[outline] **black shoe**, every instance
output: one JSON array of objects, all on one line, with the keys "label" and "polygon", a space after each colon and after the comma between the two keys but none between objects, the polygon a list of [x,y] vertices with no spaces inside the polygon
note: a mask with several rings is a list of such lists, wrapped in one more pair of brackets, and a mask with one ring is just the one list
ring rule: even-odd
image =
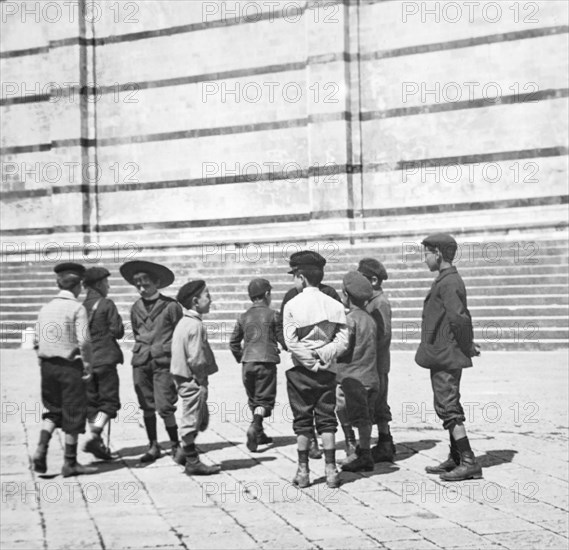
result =
[{"label": "black shoe", "polygon": [[394,458],[394,446],[390,437],[389,439],[379,440],[375,446],[371,450],[371,455],[374,463],[385,462],[392,462]]},{"label": "black shoe", "polygon": [[173,443],[171,449],[171,455],[174,462],[182,466],[186,464],[186,455],[182,447],[179,443]]},{"label": "black shoe", "polygon": [[104,445],[103,441],[99,438],[92,438],[85,443],[83,450],[86,452],[92,453],[95,457],[101,460],[111,460],[113,457],[109,449]]},{"label": "black shoe", "polygon": [[158,459],[161,455],[161,448],[157,442],[152,442],[149,447],[146,453],[141,456],[140,461],[142,463],[148,463],[153,462]]},{"label": "black shoe", "polygon": [[200,461],[199,457],[188,457],[186,460],[185,471],[184,469],[185,474],[190,475],[213,475],[219,473],[221,470],[221,466],[217,465],[208,465],[204,464]]},{"label": "black shoe", "polygon": [[460,464],[450,471],[440,475],[440,479],[447,481],[461,481],[471,479],[482,479],[482,468],[476,461],[474,454],[470,451],[467,451],[460,453]]},{"label": "black shoe", "polygon": [[43,451],[38,448],[34,454],[32,459],[34,472],[38,473],[43,474],[47,472],[47,464],[46,460],[47,456],[47,450]]},{"label": "black shoe", "polygon": [[97,469],[93,467],[87,466],[82,465],[77,462],[72,465],[66,462],[65,462],[62,468],[62,476],[67,477],[81,475],[87,475],[96,473]]},{"label": "black shoe", "polygon": [[265,432],[261,430],[261,432],[257,434],[257,443],[260,445],[264,445],[273,443],[273,438],[267,436]]},{"label": "black shoe", "polygon": [[334,489],[339,488],[341,484],[340,475],[336,468],[336,464],[326,464],[325,469],[326,483],[328,488]]},{"label": "black shoe", "polygon": [[309,458],[314,459],[321,459],[323,455],[322,451],[319,447],[318,442],[316,438],[315,438],[311,440],[309,451]]},{"label": "black shoe", "polygon": [[433,474],[441,474],[449,472],[456,468],[460,463],[460,452],[451,445],[449,454],[447,459],[441,463],[435,466],[427,466],[425,469],[426,473]]},{"label": "black shoe", "polygon": [[342,470],[348,472],[373,471],[374,467],[374,462],[370,450],[362,450],[360,449],[357,454],[357,456],[355,459],[345,463],[342,466]]},{"label": "black shoe", "polygon": [[250,424],[250,425],[247,431],[247,438],[246,445],[249,451],[253,452],[257,451],[258,443],[258,432],[254,424]]}]

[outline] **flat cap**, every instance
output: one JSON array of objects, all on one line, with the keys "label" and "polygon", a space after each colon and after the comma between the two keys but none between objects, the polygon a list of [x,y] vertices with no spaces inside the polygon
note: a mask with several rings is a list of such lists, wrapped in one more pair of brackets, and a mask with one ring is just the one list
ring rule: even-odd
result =
[{"label": "flat cap", "polygon": [[54,272],[60,276],[67,274],[74,274],[81,278],[84,276],[86,270],[83,265],[72,262],[65,262],[57,264],[54,268]]},{"label": "flat cap", "polygon": [[371,284],[367,278],[361,273],[357,271],[349,271],[343,278],[343,286],[349,296],[359,301],[367,301],[373,296],[373,289]]},{"label": "flat cap", "polygon": [[457,242],[450,234],[444,233],[438,233],[427,236],[422,242],[422,245],[434,248],[438,248],[442,255],[444,260],[448,261],[452,261],[456,254],[458,246]]},{"label": "flat cap", "polygon": [[84,278],[84,285],[92,285],[105,278],[110,276],[110,272],[106,268],[102,267],[91,267],[86,270]]},{"label": "flat cap", "polygon": [[193,297],[198,296],[203,290],[206,286],[206,282],[203,280],[194,280],[186,283],[179,289],[176,299],[185,309],[190,309],[191,305],[191,301]]},{"label": "flat cap", "polygon": [[312,267],[316,267],[320,269],[323,269],[326,263],[326,259],[318,253],[310,250],[304,250],[292,254],[289,260],[289,263],[291,270],[289,273],[295,273],[296,268],[309,266]]},{"label": "flat cap", "polygon": [[256,278],[251,280],[248,286],[248,294],[251,299],[258,297],[262,297],[266,292],[271,290],[271,286],[270,282],[266,279],[262,278]]},{"label": "flat cap", "polygon": [[373,258],[368,257],[360,260],[357,271],[368,277],[375,276],[379,279],[380,282],[388,279],[388,275],[386,270],[382,263],[377,260]]},{"label": "flat cap", "polygon": [[158,288],[161,289],[171,285],[174,281],[175,277],[172,271],[163,265],[147,261],[136,260],[134,261],[127,262],[121,266],[119,270],[124,279],[132,285],[134,285],[134,275],[141,272],[146,273],[154,279],[158,279],[159,283]]}]

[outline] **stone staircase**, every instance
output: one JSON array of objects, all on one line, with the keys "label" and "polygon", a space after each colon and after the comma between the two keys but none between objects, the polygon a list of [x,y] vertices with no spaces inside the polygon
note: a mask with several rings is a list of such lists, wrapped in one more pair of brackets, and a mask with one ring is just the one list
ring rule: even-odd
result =
[{"label": "stone staircase", "polygon": [[[292,284],[285,258],[300,248],[318,249],[328,260],[323,281],[340,291],[343,273],[356,267],[360,257],[371,256],[381,259],[388,271],[390,279],[383,284],[391,301],[393,312],[393,330],[392,349],[411,350],[418,346],[422,303],[434,277],[424,266],[419,238],[400,240],[372,240],[351,244],[347,241],[320,243],[303,242],[265,248],[257,245],[230,245],[222,255],[201,247],[158,247],[141,251],[134,257],[165,263],[175,272],[177,281],[163,293],[174,297],[180,285],[192,278],[202,278],[207,281],[214,301],[206,322],[213,349],[227,349],[236,316],[250,304],[246,291],[248,281],[255,276],[264,276],[273,284],[273,308],[280,308],[281,299]],[[547,350],[569,347],[568,246],[566,234],[557,232],[513,237],[457,235],[458,243],[465,243],[460,250],[461,257],[456,264],[467,285],[469,305],[474,324],[475,339],[484,350]],[[1,267],[0,330],[0,347],[11,348],[31,345],[31,330],[34,326],[39,308],[56,293],[53,270],[54,262],[16,256],[3,256]],[[110,297],[115,301],[127,328],[122,344],[128,350],[132,344],[128,309],[137,297],[137,292],[120,277],[116,251],[109,250],[96,260],[76,250],[73,258],[63,255],[59,261],[81,261],[86,265],[104,265],[112,272]]]}]

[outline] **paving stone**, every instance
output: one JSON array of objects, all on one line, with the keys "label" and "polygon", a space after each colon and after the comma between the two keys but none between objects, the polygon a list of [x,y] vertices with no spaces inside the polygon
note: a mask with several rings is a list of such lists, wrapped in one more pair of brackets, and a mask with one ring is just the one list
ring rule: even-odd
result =
[{"label": "paving stone", "polygon": [[492,540],[501,544],[507,548],[512,550],[519,549],[527,549],[546,548],[549,550],[567,550],[567,538],[558,535],[547,531],[542,530],[540,531],[520,531],[505,533],[487,535],[488,540]]}]

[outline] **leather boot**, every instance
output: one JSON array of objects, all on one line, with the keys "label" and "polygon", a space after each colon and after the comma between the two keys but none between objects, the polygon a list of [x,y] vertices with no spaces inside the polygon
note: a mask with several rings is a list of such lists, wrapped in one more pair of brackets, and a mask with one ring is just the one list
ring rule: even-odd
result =
[{"label": "leather boot", "polygon": [[174,462],[180,465],[185,465],[186,461],[186,455],[182,447],[179,443],[173,443],[171,449],[171,455]]},{"label": "leather boot", "polygon": [[374,467],[374,462],[371,453],[370,449],[358,449],[357,456],[355,459],[342,465],[342,470],[345,471],[350,472],[373,471]]},{"label": "leather boot", "polygon": [[86,442],[84,446],[84,451],[91,453],[97,458],[101,460],[111,460],[113,457],[110,451],[104,444],[101,437],[94,437]]},{"label": "leather boot", "polygon": [[148,463],[153,462],[161,456],[161,447],[159,446],[157,441],[152,441],[149,446],[148,450],[141,456],[140,461],[142,463]]},{"label": "leather boot", "polygon": [[337,459],[337,463],[342,466],[356,460],[359,455],[360,451],[359,445],[352,444],[351,442],[346,442],[346,457],[342,459]]},{"label": "leather boot", "polygon": [[371,450],[372,458],[375,463],[384,462],[393,462],[394,457],[395,453],[395,446],[392,438],[390,434],[379,434],[377,443]]},{"label": "leather boot", "polygon": [[339,488],[341,484],[340,476],[335,464],[328,463],[325,467],[325,471],[326,481],[327,487],[334,489]]},{"label": "leather boot", "polygon": [[292,481],[293,485],[297,486],[300,488],[304,488],[310,486],[310,476],[309,471],[308,464],[303,463],[299,463],[298,466],[297,471]]},{"label": "leather boot", "polygon": [[246,445],[249,451],[253,452],[257,452],[258,442],[258,430],[254,423],[251,423],[247,431],[247,438]]},{"label": "leather boot", "polygon": [[471,479],[478,479],[482,478],[482,468],[476,461],[474,453],[470,451],[460,452],[460,464],[451,471],[441,474],[440,478],[445,481],[459,481]]},{"label": "leather boot", "polygon": [[34,471],[37,473],[43,474],[47,472],[47,464],[46,460],[47,456],[47,448],[45,447],[38,446],[34,454],[32,459]]},{"label": "leather boot", "polygon": [[447,459],[441,463],[435,466],[427,466],[425,469],[426,473],[433,474],[442,474],[450,471],[457,467],[460,463],[460,454],[458,450],[451,442],[450,451]]},{"label": "leather boot", "polygon": [[212,465],[207,465],[201,462],[198,456],[188,456],[186,459],[186,463],[184,472],[188,475],[213,475],[219,473],[221,470],[221,466],[216,464]]},{"label": "leather boot", "polygon": [[273,438],[269,437],[264,431],[261,431],[261,432],[257,434],[257,443],[260,445],[264,445],[273,443]]}]

